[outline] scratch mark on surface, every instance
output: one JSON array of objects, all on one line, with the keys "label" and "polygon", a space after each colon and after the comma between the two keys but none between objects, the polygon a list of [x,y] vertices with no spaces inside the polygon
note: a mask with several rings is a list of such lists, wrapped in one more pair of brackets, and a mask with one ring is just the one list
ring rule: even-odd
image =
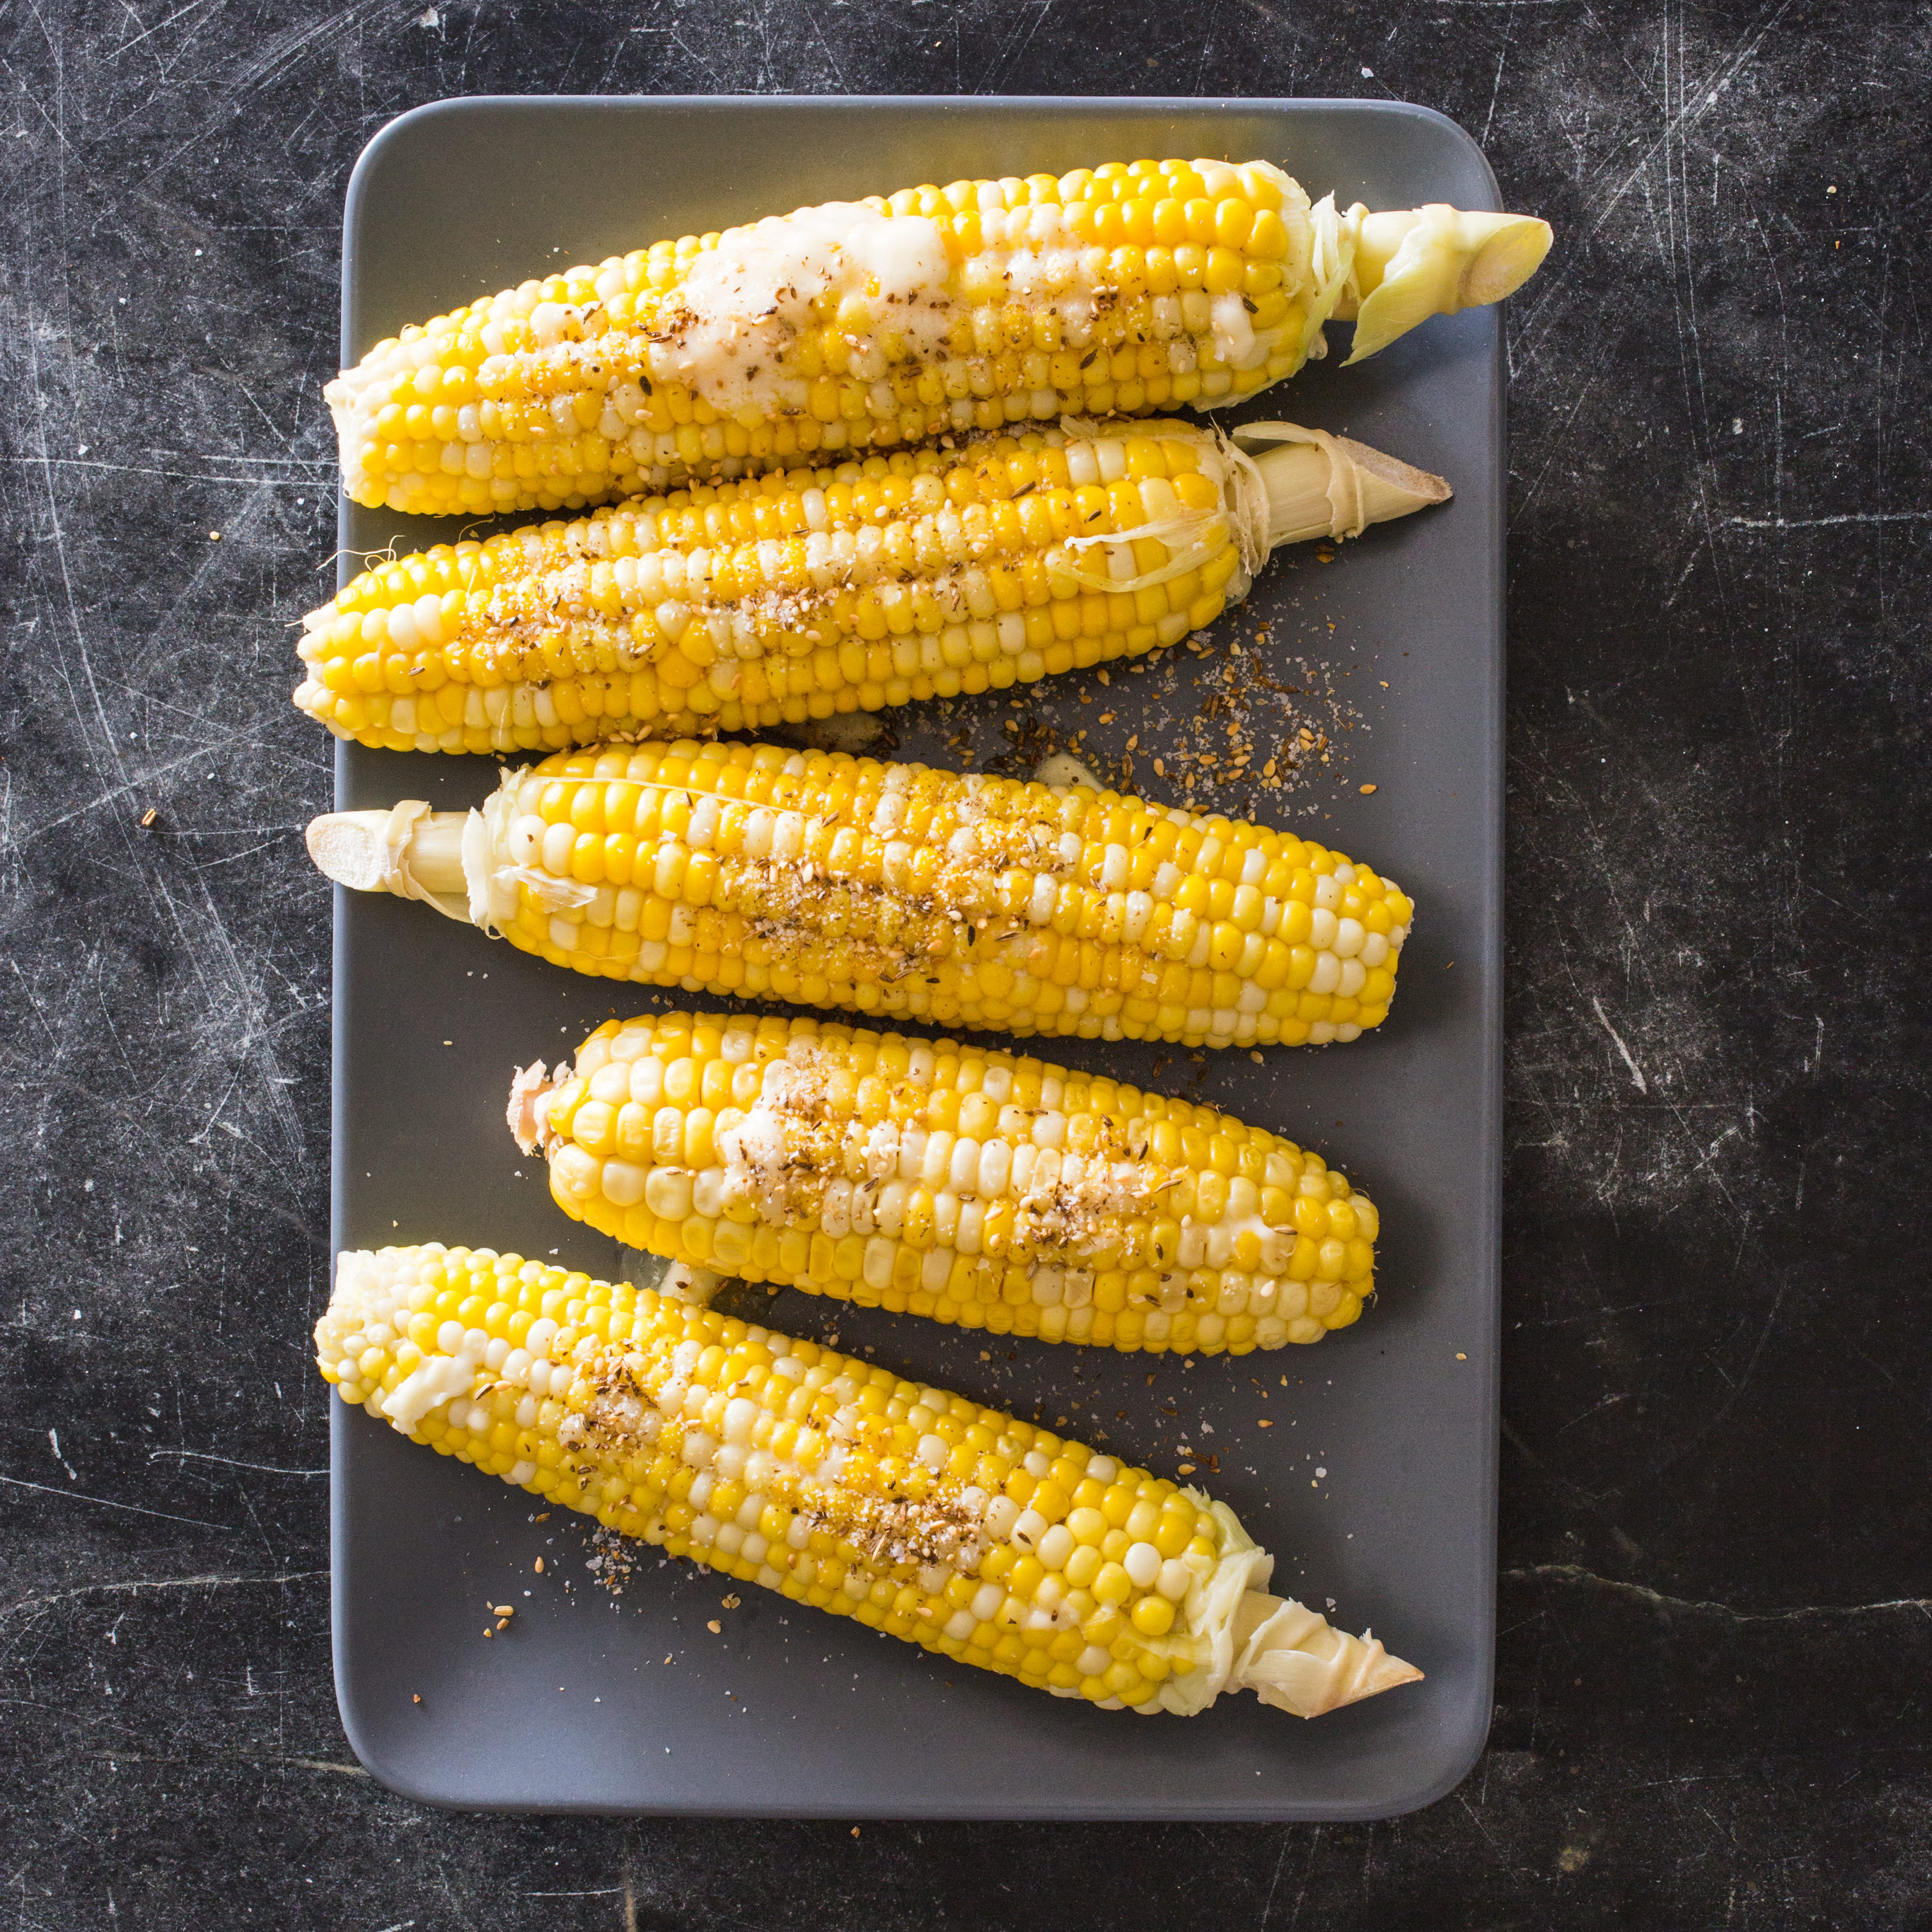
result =
[{"label": "scratch mark on surface", "polygon": [[1802,1605],[1771,1611],[1750,1612],[1720,1601],[1683,1598],[1662,1593],[1646,1586],[1606,1577],[1574,1564],[1542,1564],[1502,1569],[1500,1574],[1505,1581],[1548,1582],[1598,1589],[1667,1610],[1694,1612],[1742,1623],[1780,1622],[1807,1618],[1852,1618],[1902,1611],[1915,1612],[1932,1621],[1932,1598],[1898,1598],[1853,1605]]},{"label": "scratch mark on surface", "polygon": [[170,1457],[182,1460],[202,1461],[252,1472],[305,1478],[326,1478],[329,1473],[328,1468],[300,1469],[244,1461],[209,1453],[181,1448],[158,1448],[149,1452],[149,1461]]},{"label": "scratch mark on surface", "polygon": [[1613,1042],[1630,1072],[1639,1092],[1648,1094],[1648,1088],[1645,1076],[1633,1057],[1625,1042],[1609,1020],[1599,999],[1593,996],[1592,1004],[1597,1018]]},{"label": "scratch mark on surface", "polygon": [[1494,117],[1515,21],[1516,9],[1515,0],[1512,0],[1505,16],[1491,94],[1479,141],[1486,144]]},{"label": "scratch mark on surface", "polygon": [[331,1574],[326,1568],[293,1572],[223,1574],[200,1574],[174,1578],[116,1580],[92,1583],[0,1605],[0,1618],[36,1613],[60,1604],[97,1595],[134,1595],[152,1592],[291,1584],[326,1578]]},{"label": "scratch mark on surface", "polygon": [[113,1498],[98,1496],[0,1474],[0,1484],[58,1497],[64,1500],[118,1510],[180,1523],[224,1531],[230,1531],[232,1526],[155,1510]]},{"label": "scratch mark on surface", "polygon": [[1780,532],[1866,524],[1932,522],[1932,508],[1917,508],[1898,511],[1846,513],[1798,518],[1732,516],[1725,518],[1720,527]]},{"label": "scratch mark on surface", "polygon": [[[220,1750],[209,1754],[214,1759],[329,1772],[349,1777],[367,1778],[372,1775],[359,1764],[301,1756]],[[137,1752],[96,1750],[87,1754],[94,1760],[115,1764],[151,1764],[182,1766],[208,1761],[158,1756]],[[391,1928],[391,1932],[400,1932],[400,1928]]]}]

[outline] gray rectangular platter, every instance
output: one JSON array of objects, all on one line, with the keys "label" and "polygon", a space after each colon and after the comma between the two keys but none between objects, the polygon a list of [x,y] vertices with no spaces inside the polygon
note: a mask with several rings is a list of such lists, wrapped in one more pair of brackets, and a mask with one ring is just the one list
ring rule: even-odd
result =
[{"label": "gray rectangular platter", "polygon": [[[1490,1722],[1493,1635],[1498,1306],[1503,424],[1499,318],[1481,311],[1432,322],[1355,370],[1330,359],[1244,411],[1345,430],[1452,479],[1453,503],[1371,534],[1325,565],[1306,550],[1277,557],[1207,653],[1138,676],[1078,674],[1030,688],[1026,714],[1116,754],[1138,730],[1137,787],[1172,796],[1150,768],[1170,720],[1193,713],[1236,639],[1292,685],[1292,658],[1323,659],[1358,726],[1288,801],[1202,786],[1198,804],[1304,828],[1400,880],[1420,908],[1390,1022],[1354,1045],[1192,1060],[1172,1048],[1048,1044],[1036,1051],[1213,1102],[1322,1150],[1370,1190],[1384,1211],[1378,1294],[1358,1325],[1311,1348],[1192,1362],[985,1337],[788,1292],[756,1307],[766,1324],[839,1344],[1171,1473],[1184,1456],[1279,1558],[1275,1583],[1420,1664],[1427,1681],[1306,1725],[1240,1696],[1191,1720],[1105,1713],[1037,1693],[647,1551],[620,1599],[590,1578],[580,1522],[532,1522],[532,1500],[336,1406],[332,1490],[335,1672],[344,1726],[362,1761],[398,1791],[459,1807],[866,1816],[1347,1820],[1396,1814],[1442,1795],[1474,1762]],[[344,364],[406,322],[555,268],[828,198],[1150,156],[1268,157],[1343,205],[1494,206],[1494,182],[1474,142],[1448,120],[1399,104],[1316,101],[558,98],[452,100],[391,123],[364,152],[347,196],[344,271]],[[623,1257],[551,1205],[540,1162],[517,1155],[502,1114],[512,1066],[566,1051],[606,1016],[680,1002],[562,973],[400,902],[338,895],[332,1236],[337,1247],[435,1240],[522,1252],[614,1276]],[[494,764],[339,748],[339,806],[478,802],[494,785]],[[946,738],[969,730],[984,769],[1016,712],[992,695],[892,716],[898,756],[956,766]],[[445,540],[452,529],[344,506],[344,553]],[[483,1637],[490,1604],[519,1609],[502,1636]]]}]

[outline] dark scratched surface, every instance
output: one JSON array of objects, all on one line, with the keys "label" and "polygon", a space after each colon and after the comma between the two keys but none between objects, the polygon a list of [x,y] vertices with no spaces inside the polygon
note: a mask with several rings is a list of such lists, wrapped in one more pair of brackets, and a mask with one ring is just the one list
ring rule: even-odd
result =
[{"label": "dark scratched surface", "polygon": [[[575,1928],[1246,1927],[1916,1927],[1932,1923],[1932,1557],[1923,1528],[1932,1361],[1924,1281],[1928,540],[1926,180],[1932,24],[1905,4],[1639,8],[1554,0],[1166,8],[1054,0],[964,5],[266,6],[0,2],[0,1913],[20,1926],[575,1932]],[[386,1794],[356,1766],[338,1726],[327,1649],[326,1408],[305,1350],[326,1268],[328,901],[299,843],[331,790],[328,749],[289,705],[290,624],[331,583],[332,454],[319,388],[334,367],[340,196],[356,152],[396,112],[458,92],[767,92],[1393,94],[1442,110],[1482,139],[1510,204],[1548,215],[1559,239],[1541,278],[1511,305],[1508,1076],[1502,1630],[1490,1748],[1466,1784],[1428,1810],[1378,1825],[1240,1828],[682,1823],[448,1816]]]}]

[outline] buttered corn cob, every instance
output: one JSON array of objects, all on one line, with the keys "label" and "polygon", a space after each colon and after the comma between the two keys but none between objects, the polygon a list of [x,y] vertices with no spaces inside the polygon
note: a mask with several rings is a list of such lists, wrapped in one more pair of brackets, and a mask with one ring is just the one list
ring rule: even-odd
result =
[{"label": "buttered corn cob", "polygon": [[692,1267],[993,1331],[1156,1352],[1236,1353],[1308,1342],[1354,1322],[1372,1288],[1376,1210],[1319,1157],[1218,1112],[972,1043],[909,1039],[805,1020],[674,1013],[606,1023],[550,1074],[539,1064],[518,1074],[508,1111],[519,1144],[547,1157],[553,1196],[568,1214],[622,1241]]},{"label": "buttered corn cob", "polygon": [[324,872],[347,886],[422,898],[555,963],[615,979],[1017,1034],[1155,1039],[1216,1046],[1348,1041],[1384,1018],[1413,908],[1399,887],[1312,841],[1078,786],[1028,784],[744,743],[688,741],[560,754],[533,770],[511,770],[479,813],[433,813],[423,804],[320,818],[309,827],[308,848]]},{"label": "buttered corn cob", "polygon": [[453,310],[380,344],[328,386],[346,491],[358,502],[438,514],[573,507],[700,477],[750,472],[1071,412],[1129,413],[1238,402],[1324,352],[1322,328],[1329,317],[1356,319],[1355,360],[1434,314],[1499,300],[1534,272],[1550,244],[1547,224],[1523,217],[1467,213],[1438,206],[1382,214],[1311,202],[1302,188],[1269,164],[1166,160],[909,190],[857,203],[833,203],[574,268]]},{"label": "buttered corn cob", "polygon": [[1026,1684],[1113,1708],[1192,1714],[1234,1689],[1305,1718],[1420,1678],[1416,1669],[1267,1589],[1273,1565],[1226,1505],[995,1411],[870,1364],[661,1295],[493,1252],[431,1246],[341,1254],[333,1299],[315,1330],[318,1367],[344,1399],[420,1442],[681,1557]]},{"label": "buttered corn cob", "polygon": [[305,619],[296,704],[338,734],[378,748],[458,752],[545,748],[627,736],[746,729],[1011,686],[1174,644],[1240,597],[1274,544],[1346,535],[1447,497],[1446,483],[1354,442],[1287,424],[1256,424],[1241,435],[1265,448],[1254,458],[1202,428],[1156,422],[1103,434],[1080,424],[984,440],[964,452],[920,451],[691,490],[380,564]]}]

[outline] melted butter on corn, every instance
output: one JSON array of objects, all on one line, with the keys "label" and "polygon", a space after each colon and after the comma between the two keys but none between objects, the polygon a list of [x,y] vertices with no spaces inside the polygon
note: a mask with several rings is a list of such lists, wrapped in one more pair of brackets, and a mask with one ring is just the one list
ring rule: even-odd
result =
[{"label": "melted butter on corn", "polygon": [[544,1150],[554,1197],[569,1214],[621,1240],[706,1272],[776,1283],[989,1331],[1148,1351],[1240,1354],[1315,1340],[1356,1320],[1373,1283],[1375,1206],[1318,1156],[1217,1112],[969,1042],[916,1040],[802,1020],[675,1013],[606,1023],[583,1044],[573,1067],[526,1069],[512,1090],[510,1124],[526,1150]]},{"label": "melted butter on corn", "polygon": [[859,1360],[662,1295],[488,1250],[431,1246],[341,1254],[334,1296],[315,1333],[318,1368],[345,1400],[433,1448],[677,1555],[971,1664],[1107,1708],[1193,1714],[1226,1690],[1250,1687],[1275,1706],[1307,1717],[1419,1677],[1375,1640],[1342,1634],[1301,1606],[1266,1594],[1272,1564],[1226,1506],[992,1409]]},{"label": "melted butter on corn", "polygon": [[682,386],[724,416],[799,415],[810,411],[811,385],[799,370],[798,335],[829,310],[856,329],[849,360],[856,375],[884,374],[888,360],[926,362],[941,358],[958,317],[945,230],[932,218],[859,204],[834,202],[724,232],[714,248],[702,250],[662,308],[659,329],[646,353],[654,384]]}]

